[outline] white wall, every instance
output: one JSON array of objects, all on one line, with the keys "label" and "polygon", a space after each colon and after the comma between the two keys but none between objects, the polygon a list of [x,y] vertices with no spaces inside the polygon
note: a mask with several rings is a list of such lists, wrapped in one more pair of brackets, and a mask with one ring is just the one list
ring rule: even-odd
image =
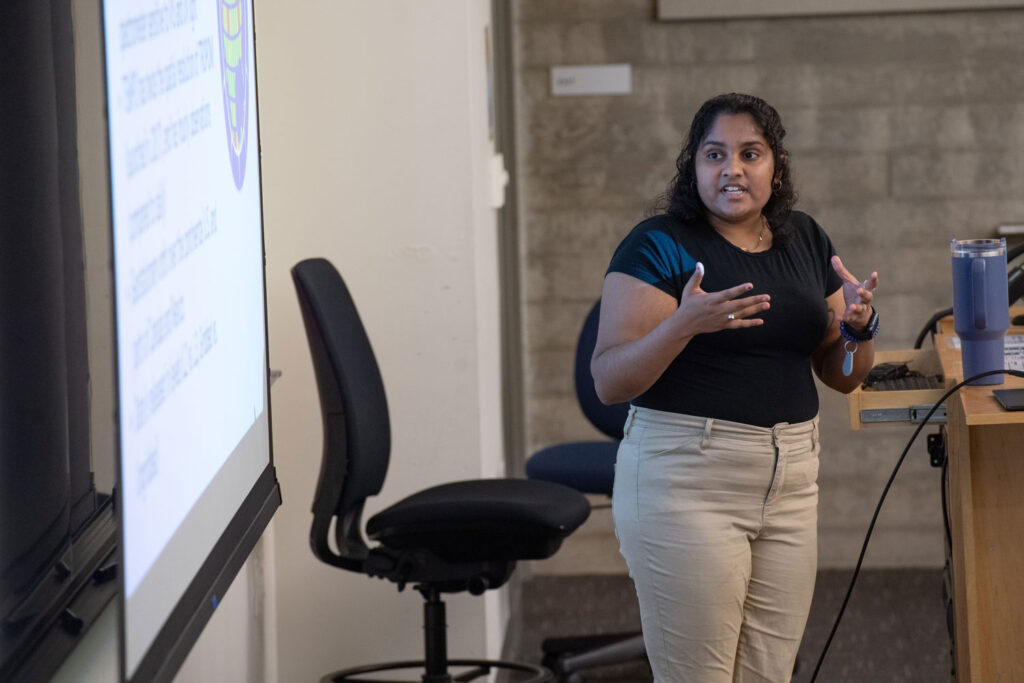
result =
[{"label": "white wall", "polygon": [[[422,656],[421,598],[411,590],[399,595],[392,584],[332,568],[315,561],[308,545],[311,500],[320,459],[321,425],[313,373],[289,269],[302,258],[324,256],[337,265],[354,296],[376,352],[388,394],[393,435],[391,466],[382,495],[371,501],[366,517],[404,496],[433,483],[499,473],[502,468],[499,385],[495,215],[487,206],[487,163],[490,152],[487,129],[484,36],[490,6],[485,0],[305,2],[255,2],[268,280],[271,366],[284,372],[272,389],[275,458],[285,501],[275,518],[279,675],[281,681],[312,680],[330,670],[382,660]],[[504,615],[500,598],[457,596],[448,598],[449,645],[452,656],[498,655]]]}]

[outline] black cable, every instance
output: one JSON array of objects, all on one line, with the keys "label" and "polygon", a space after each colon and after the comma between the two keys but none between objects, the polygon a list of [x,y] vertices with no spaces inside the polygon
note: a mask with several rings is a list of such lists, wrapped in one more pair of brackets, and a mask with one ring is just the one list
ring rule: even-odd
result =
[{"label": "black cable", "polygon": [[818,659],[811,677],[811,683],[815,681],[819,671],[845,611],[861,568],[868,544],[883,503],[896,476],[912,445],[921,431],[934,413],[948,398],[965,385],[984,377],[996,374],[1008,374],[1018,377],[1024,378],[1024,372],[1014,370],[1003,369],[989,371],[975,375],[960,382],[946,392],[930,409],[911,437],[899,458],[884,488],[871,520],[854,572],[844,599],[830,633]]},{"label": "black cable", "polygon": [[1007,261],[1008,263],[1012,261],[1024,253],[1024,242],[1022,242],[1009,249],[1007,253]]},{"label": "black cable", "polygon": [[953,307],[937,311],[927,322],[921,330],[917,337],[913,349],[920,349],[927,334],[930,332],[934,333],[936,330],[936,325],[939,320],[953,313]]}]

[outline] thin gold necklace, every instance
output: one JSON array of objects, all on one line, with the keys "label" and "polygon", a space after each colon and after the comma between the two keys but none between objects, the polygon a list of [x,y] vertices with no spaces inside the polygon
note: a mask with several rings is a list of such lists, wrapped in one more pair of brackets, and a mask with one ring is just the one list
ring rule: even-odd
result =
[{"label": "thin gold necklace", "polygon": [[767,222],[765,218],[762,213],[761,218],[762,226],[758,236],[758,241],[753,247],[749,249],[744,247],[740,247],[746,252],[754,252],[759,249],[763,240]]}]

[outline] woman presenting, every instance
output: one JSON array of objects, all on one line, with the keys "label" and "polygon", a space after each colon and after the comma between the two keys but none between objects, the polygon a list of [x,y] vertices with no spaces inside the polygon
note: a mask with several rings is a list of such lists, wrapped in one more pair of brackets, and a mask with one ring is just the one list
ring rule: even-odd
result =
[{"label": "woman presenting", "polygon": [[816,575],[817,541],[818,399],[811,368],[827,386],[845,393],[859,385],[872,365],[878,318],[871,306],[878,273],[861,282],[845,269],[825,232],[811,217],[792,209],[795,199],[781,121],[775,109],[757,97],[730,93],[708,100],[695,115],[661,213],[638,224],[615,251],[604,283],[598,338],[591,366],[598,394],[604,403],[631,402],[617,461],[613,499],[615,529],[639,597],[645,643],[656,682],[789,681],[809,610]]}]

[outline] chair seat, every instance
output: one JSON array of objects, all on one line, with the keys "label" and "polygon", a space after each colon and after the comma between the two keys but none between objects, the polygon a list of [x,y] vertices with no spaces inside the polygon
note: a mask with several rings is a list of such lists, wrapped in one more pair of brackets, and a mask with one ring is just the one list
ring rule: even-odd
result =
[{"label": "chair seat", "polygon": [[613,486],[615,464],[619,441],[579,441],[559,444],[541,450],[530,457],[526,464],[526,474],[529,479],[559,483],[584,493],[611,495]]},{"label": "chair seat", "polygon": [[585,496],[573,489],[556,483],[518,479],[460,481],[443,484],[415,493],[373,516],[366,524],[367,536],[394,550],[415,549],[428,550],[447,562],[509,561],[547,558],[555,552],[564,538],[586,520],[590,508]]}]

